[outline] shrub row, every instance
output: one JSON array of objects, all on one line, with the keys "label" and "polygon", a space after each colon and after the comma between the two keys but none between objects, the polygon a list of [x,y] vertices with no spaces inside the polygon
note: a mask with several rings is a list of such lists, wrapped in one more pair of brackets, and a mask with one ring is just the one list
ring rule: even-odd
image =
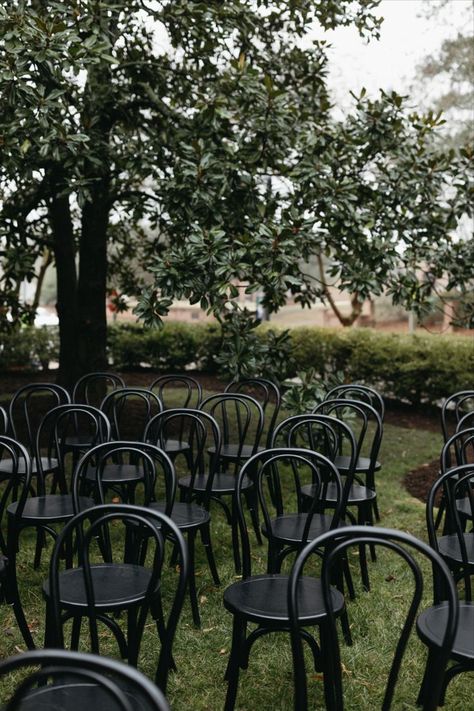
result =
[{"label": "shrub row", "polygon": [[[285,360],[286,371],[278,373],[281,379],[311,369],[316,371],[324,383],[335,373],[342,372],[347,381],[355,380],[371,384],[387,396],[415,404],[426,403],[433,404],[455,391],[474,387],[474,338],[444,335],[415,335],[387,334],[364,328],[335,330],[319,328],[295,328],[290,331],[291,359]],[[216,358],[221,346],[220,330],[217,324],[192,324],[168,322],[162,330],[144,330],[138,325],[115,325],[109,329],[109,354],[111,363],[115,369],[132,369],[147,365],[161,371],[181,371],[190,367],[209,372],[217,372]],[[49,361],[57,359],[57,334],[55,329],[24,329],[0,338],[0,368],[5,370],[16,366],[47,367]],[[271,332],[268,326],[257,329],[258,337],[268,340]]]}]

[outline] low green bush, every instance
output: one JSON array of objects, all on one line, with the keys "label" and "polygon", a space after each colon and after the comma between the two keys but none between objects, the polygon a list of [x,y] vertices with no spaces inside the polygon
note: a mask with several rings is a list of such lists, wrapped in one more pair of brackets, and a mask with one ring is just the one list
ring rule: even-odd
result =
[{"label": "low green bush", "polygon": [[[294,328],[287,333],[266,325],[255,329],[256,338],[263,341],[257,350],[262,354],[263,364],[258,374],[271,376],[281,380],[312,370],[323,383],[331,382],[335,375],[341,373],[346,381],[360,381],[378,388],[384,395],[415,404],[435,404],[452,392],[474,387],[474,338],[434,334],[418,335],[383,333],[367,328],[340,329],[314,328]],[[115,369],[131,369],[147,365],[164,372],[181,371],[191,367],[215,374],[224,353],[219,325],[215,323],[195,324],[167,322],[162,330],[146,330],[138,324],[116,324],[109,328],[108,342],[110,359]],[[58,359],[58,333],[55,327],[32,328],[28,326],[0,336],[0,369],[6,370],[18,367],[47,369],[51,361]]]}]

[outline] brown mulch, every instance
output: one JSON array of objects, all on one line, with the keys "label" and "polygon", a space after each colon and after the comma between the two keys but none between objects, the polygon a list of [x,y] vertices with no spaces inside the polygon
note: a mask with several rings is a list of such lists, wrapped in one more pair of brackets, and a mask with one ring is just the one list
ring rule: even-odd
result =
[{"label": "brown mulch", "polygon": [[428,463],[423,464],[418,468],[406,474],[403,481],[405,487],[410,494],[424,503],[426,502],[430,488],[439,476],[439,459],[436,459]]}]

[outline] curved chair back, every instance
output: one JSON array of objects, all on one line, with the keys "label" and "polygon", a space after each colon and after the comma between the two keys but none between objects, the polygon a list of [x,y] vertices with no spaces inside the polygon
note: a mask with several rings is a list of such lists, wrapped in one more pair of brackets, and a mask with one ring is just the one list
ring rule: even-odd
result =
[{"label": "curved chair back", "polygon": [[100,408],[109,418],[112,428],[112,438],[118,440],[132,440],[141,441],[143,430],[146,424],[154,415],[163,410],[162,404],[157,395],[146,388],[136,387],[116,388],[106,396],[102,402]]},{"label": "curved chair back", "polygon": [[105,493],[106,485],[103,480],[105,467],[110,463],[115,465],[119,462],[131,461],[139,469],[142,475],[143,490],[143,505],[147,507],[151,501],[157,500],[157,488],[160,492],[159,498],[165,502],[165,514],[170,516],[176,493],[176,476],[173,463],[163,450],[148,442],[135,442],[120,440],[98,444],[86,452],[79,461],[74,473],[72,488],[74,510],[77,514],[80,510],[80,500],[81,496],[91,495],[96,504],[105,504]]},{"label": "curved chair back", "polygon": [[[255,398],[261,404],[265,419],[264,426],[266,430],[266,446],[270,446],[270,442],[272,435],[279,413],[281,405],[281,392],[277,385],[272,381],[265,378],[256,377],[239,380],[232,380],[226,387],[224,392],[229,393],[233,392],[243,394],[247,394]],[[272,409],[271,418],[267,417],[267,408],[269,404]]]},{"label": "curved chair back", "polygon": [[[244,579],[251,576],[251,563],[250,542],[243,507],[242,496],[246,478],[251,474],[256,486],[263,514],[265,527],[270,537],[272,533],[272,520],[275,510],[277,517],[286,513],[281,483],[283,477],[287,480],[293,479],[293,485],[297,500],[301,500],[301,488],[303,484],[301,473],[306,470],[310,477],[310,482],[314,487],[314,495],[308,512],[302,515],[306,517],[301,537],[301,544],[307,541],[313,517],[324,501],[325,491],[329,482],[335,484],[336,498],[334,506],[331,510],[332,520],[331,526],[337,526],[340,519],[342,496],[342,484],[338,471],[332,462],[321,454],[307,449],[286,447],[261,451],[248,460],[240,470],[236,484],[235,497],[242,549],[242,571]],[[282,467],[286,467],[286,472]]]},{"label": "curved chair back", "polygon": [[221,448],[221,436],[219,427],[215,419],[210,415],[202,410],[187,408],[172,408],[156,415],[150,420],[146,426],[143,437],[146,442],[153,442],[164,451],[167,441],[178,433],[181,440],[190,444],[190,455],[188,459],[188,474],[192,477],[186,491],[187,502],[191,502],[196,478],[208,474],[206,482],[206,490],[203,499],[203,506],[208,507],[212,491],[213,478],[218,466]]},{"label": "curved chair back", "polygon": [[10,403],[8,412],[10,429],[13,438],[24,443],[32,455],[34,451],[36,430],[45,414],[53,407],[71,402],[68,392],[61,386],[51,383],[34,383],[23,386],[16,391]]},{"label": "curved chair back", "polygon": [[256,453],[262,436],[264,417],[262,406],[254,398],[244,394],[232,393],[222,393],[209,396],[203,400],[199,409],[209,413],[217,422],[221,433],[223,447],[234,444],[234,461],[238,464],[241,460],[245,448],[247,446],[251,457]]},{"label": "curved chair back", "polygon": [[474,410],[471,410],[461,417],[456,427],[456,432],[459,432],[465,429],[469,429],[474,428]]},{"label": "curved chair back", "polygon": [[[472,600],[471,581],[471,576],[474,572],[474,559],[471,551],[474,525],[474,462],[453,467],[441,475],[432,485],[428,497],[426,507],[426,518],[429,541],[432,548],[448,560],[452,556],[451,564],[455,569],[455,580],[464,579],[466,600]],[[438,536],[441,522],[435,511],[441,499],[447,504],[444,514],[445,518],[442,537]],[[470,532],[465,533],[466,529]]]},{"label": "curved chair back", "polygon": [[466,429],[461,429],[447,439],[442,449],[440,457],[440,466],[442,474],[452,467],[474,462],[474,427]]},{"label": "curved chair back", "polygon": [[163,694],[154,683],[134,668],[110,658],[74,651],[44,649],[32,651],[0,661],[0,678],[27,668],[36,668],[17,685],[6,705],[5,711],[20,711],[34,708],[38,711],[46,711],[52,708],[68,711],[79,708],[78,700],[84,698],[84,704],[92,703],[92,708],[99,708],[105,711],[170,711],[169,705]]},{"label": "curved chair back", "polygon": [[72,402],[86,404],[99,407],[104,398],[109,391],[125,387],[125,383],[121,376],[112,372],[106,372],[98,371],[85,374],[74,385],[72,396]]},{"label": "curved chair back", "polygon": [[449,659],[455,637],[459,611],[459,604],[454,583],[448,567],[439,555],[426,544],[406,533],[377,527],[351,526],[327,532],[308,544],[296,559],[289,581],[288,596],[295,688],[295,710],[304,711],[308,708],[306,675],[302,641],[302,625],[299,615],[298,594],[299,584],[305,565],[315,552],[325,549],[321,576],[324,604],[328,619],[325,647],[322,651],[326,668],[331,670],[329,683],[332,687],[328,693],[333,705],[327,707],[343,711],[344,705],[340,655],[330,583],[336,564],[350,547],[364,545],[382,546],[399,555],[411,572],[415,584],[406,619],[399,636],[386,687],[382,707],[383,711],[390,709],[404,653],[417,616],[423,593],[423,577],[421,569],[414,554],[421,554],[431,565],[434,575],[435,605],[446,600],[448,608],[446,625],[439,648],[430,650],[431,682],[423,696],[422,702],[424,711],[435,711],[439,701],[444,672]]},{"label": "curved chair back", "polygon": [[342,399],[346,399],[365,402],[373,407],[379,414],[383,423],[385,412],[385,404],[383,398],[374,388],[356,383],[349,383],[336,386],[327,392],[325,400]]},{"label": "curved chair back", "polygon": [[[163,513],[142,507],[122,504],[110,504],[95,507],[77,514],[69,520],[58,536],[53,549],[49,571],[47,605],[47,646],[64,648],[62,607],[64,598],[62,587],[60,595],[60,562],[67,550],[76,555],[76,565],[72,564],[71,556],[66,555],[67,576],[75,568],[81,571],[81,581],[78,587],[84,591],[80,615],[88,619],[91,651],[96,654],[100,653],[98,622],[104,623],[113,634],[122,651],[124,647],[123,633],[113,617],[113,612],[130,607],[134,609],[135,623],[134,642],[138,646],[142,635],[148,610],[160,610],[159,624],[161,647],[156,678],[159,685],[165,692],[168,671],[172,662],[172,645],[186,590],[188,571],[188,549],[182,534],[174,522]],[[163,596],[162,573],[168,541],[173,550],[177,561],[176,583],[169,583],[174,589],[168,615],[164,614],[161,604]],[[110,581],[117,578],[112,575],[114,566],[120,568],[119,580],[128,563],[134,568],[133,580],[140,580],[138,591],[134,586],[127,597],[123,591],[117,591],[118,598],[114,597]],[[127,549],[132,552],[131,561],[125,558],[125,563],[105,559],[102,563],[91,562],[101,558],[100,543],[105,537],[114,539],[114,556],[120,557],[118,550],[121,531],[123,536],[125,554]],[[147,558],[148,562],[138,567],[133,561],[140,560],[136,548],[144,539],[152,550]],[[107,564],[106,591],[99,591],[96,579],[104,581],[99,569]],[[108,605],[103,602],[104,596],[109,601]],[[96,569],[100,574],[94,576]]]},{"label": "curved chair back", "polygon": [[43,417],[36,434],[34,452],[37,465],[38,495],[46,495],[45,480],[45,470],[50,471],[54,462],[54,479],[59,485],[60,492],[65,494],[68,490],[65,467],[65,456],[67,452],[67,440],[71,437],[83,437],[89,447],[108,441],[111,435],[111,425],[105,414],[97,408],[83,404],[68,404],[56,406]]},{"label": "curved chair back", "polygon": [[441,424],[444,441],[447,441],[455,428],[450,428],[449,424],[450,416],[454,418],[455,426],[459,423],[460,419],[466,414],[474,409],[474,390],[463,390],[455,393],[448,397],[444,402],[441,409]]},{"label": "curved chair back", "polygon": [[194,378],[188,375],[180,375],[171,374],[161,376],[154,380],[148,388],[157,394],[162,404],[164,409],[175,408],[199,408],[202,400],[202,389],[200,383]]},{"label": "curved chair back", "polygon": [[346,472],[346,477],[343,488],[343,499],[341,516],[344,516],[346,502],[355,475],[358,451],[356,440],[350,427],[343,421],[330,415],[312,414],[293,415],[279,423],[275,429],[271,442],[271,448],[279,446],[307,448],[322,454],[334,463],[337,456],[343,451],[348,457],[348,466]]},{"label": "curved chair back", "polygon": [[24,502],[19,513],[20,504],[18,505],[15,516],[17,520],[21,517],[21,511],[31,486],[32,472],[32,467],[31,458],[26,447],[12,438],[2,435],[0,437],[0,471],[2,466],[2,461],[8,461],[8,473],[3,474],[2,478],[6,483],[1,493],[0,504],[0,550],[8,556],[7,543],[4,538],[2,530],[3,519],[7,505],[12,501],[17,501],[19,497]]}]

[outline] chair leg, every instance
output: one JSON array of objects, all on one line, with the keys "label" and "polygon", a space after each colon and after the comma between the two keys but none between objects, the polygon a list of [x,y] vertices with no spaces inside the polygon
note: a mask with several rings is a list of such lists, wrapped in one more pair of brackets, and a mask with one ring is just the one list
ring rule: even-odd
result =
[{"label": "chair leg", "polygon": [[238,525],[237,511],[234,500],[232,497],[231,523],[232,541],[233,554],[234,558],[234,563],[236,574],[241,574],[241,566],[240,547]]},{"label": "chair leg", "polygon": [[127,609],[127,630],[128,632],[127,637],[128,659],[129,665],[136,667],[138,663],[138,651],[139,647],[137,621],[137,610],[134,606]]},{"label": "chair leg", "polygon": [[71,650],[78,650],[79,646],[79,642],[82,622],[82,617],[78,615],[73,617],[72,625],[71,642]]},{"label": "chair leg", "polygon": [[263,542],[260,531],[260,526],[258,512],[258,505],[257,492],[255,486],[245,492],[245,496],[251,519],[257,541],[258,545],[262,545]]},{"label": "chair leg", "polygon": [[5,594],[6,602],[11,605],[19,628],[28,649],[35,649],[35,645],[25,617],[19,594],[15,566],[15,560],[11,561],[9,559],[8,566],[8,581],[5,586]]},{"label": "chair leg", "polygon": [[195,533],[191,530],[188,534],[187,539],[189,559],[189,571],[188,582],[193,622],[196,627],[199,628],[201,624],[198,605],[195,574]]},{"label": "chair leg", "polygon": [[39,568],[41,561],[42,550],[45,544],[45,533],[41,528],[37,527],[36,532],[37,530],[35,553],[33,566],[36,571]]},{"label": "chair leg", "polygon": [[[363,586],[366,591],[370,591],[370,582],[368,572],[366,549],[366,545],[358,545],[359,553],[359,561],[360,567]],[[358,525],[366,525],[366,520],[364,507],[360,506],[358,509]]]},{"label": "chair leg", "polygon": [[324,662],[323,679],[324,687],[325,705],[326,711],[340,711],[342,704],[337,702],[342,700],[342,685],[340,664],[336,664],[333,656],[331,635],[329,634],[325,624],[320,624],[321,655]]},{"label": "chair leg", "polygon": [[213,579],[214,584],[218,586],[220,585],[220,580],[215,560],[212,546],[210,529],[210,525],[208,522],[206,525],[201,527],[200,531],[201,535],[201,538],[206,554],[210,571]]},{"label": "chair leg", "polygon": [[246,621],[237,616],[234,616],[233,623],[232,644],[228,663],[225,675],[228,684],[226,697],[224,711],[233,711],[237,695],[240,667],[240,661],[242,646],[245,641],[246,631]]}]

